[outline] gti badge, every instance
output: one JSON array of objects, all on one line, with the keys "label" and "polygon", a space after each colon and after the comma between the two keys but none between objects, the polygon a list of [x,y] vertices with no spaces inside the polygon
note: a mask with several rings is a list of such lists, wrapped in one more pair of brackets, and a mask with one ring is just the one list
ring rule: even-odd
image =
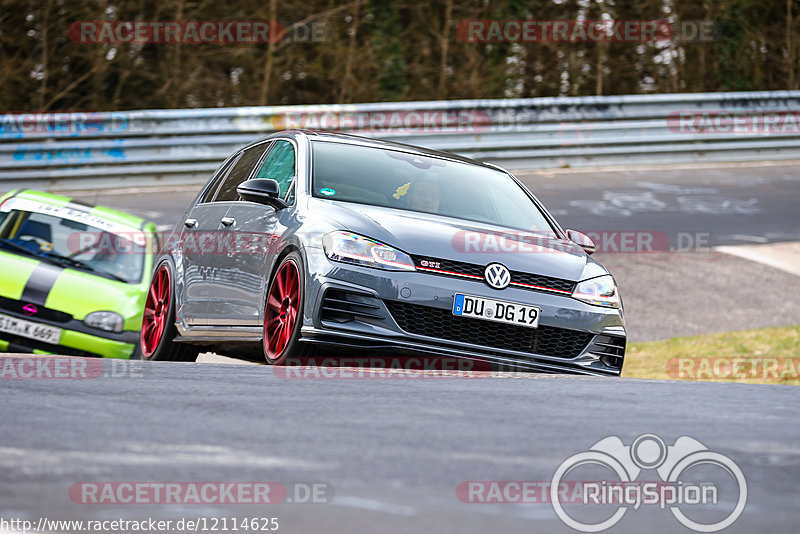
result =
[{"label": "gti badge", "polygon": [[484,275],[486,282],[492,287],[496,289],[503,289],[508,286],[511,280],[510,272],[504,265],[497,263],[492,263],[485,268]]},{"label": "gti badge", "polygon": [[440,266],[440,262],[429,261],[427,260],[423,260],[419,262],[421,266],[424,267],[439,269],[441,268]]},{"label": "gti badge", "polygon": [[22,309],[23,313],[28,316],[32,316],[38,312],[38,308],[35,305],[31,304],[26,304]]}]

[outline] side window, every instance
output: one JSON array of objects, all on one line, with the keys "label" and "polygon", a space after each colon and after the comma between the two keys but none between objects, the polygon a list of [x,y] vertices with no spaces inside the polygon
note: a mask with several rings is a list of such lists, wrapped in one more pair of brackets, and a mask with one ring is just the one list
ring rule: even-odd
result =
[{"label": "side window", "polygon": [[295,177],[295,151],[293,146],[289,141],[281,140],[277,140],[273,147],[264,160],[255,178],[262,178],[273,179],[277,181],[280,187],[280,197],[285,200]]},{"label": "side window", "polygon": [[223,201],[234,201],[238,199],[238,195],[236,189],[239,184],[248,179],[255,165],[270,144],[271,143],[263,143],[244,151],[220,186],[214,201],[218,202]]},{"label": "side window", "polygon": [[229,159],[224,167],[220,169],[218,173],[214,176],[213,181],[203,194],[197,204],[211,202],[220,184],[225,177],[232,166],[237,160],[238,156]]}]

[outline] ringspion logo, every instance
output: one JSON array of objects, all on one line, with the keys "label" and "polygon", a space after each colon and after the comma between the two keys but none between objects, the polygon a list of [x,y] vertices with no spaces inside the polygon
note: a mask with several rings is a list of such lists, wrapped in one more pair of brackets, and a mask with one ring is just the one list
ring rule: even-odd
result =
[{"label": "ringspion logo", "polygon": [[[630,511],[635,511],[644,505],[657,505],[662,509],[667,509],[685,527],[700,532],[717,532],[733,524],[743,512],[747,498],[747,484],[743,473],[736,463],[727,456],[710,450],[696,439],[682,435],[670,447],[656,434],[641,434],[628,446],[617,436],[609,436],[592,445],[588,450],[571,456],[556,468],[550,486],[550,502],[559,518],[570,527],[581,532],[598,532],[613,527]],[[611,474],[611,478],[592,478],[592,482],[580,482],[581,503],[569,507],[561,500],[559,490],[572,473],[578,473],[592,467],[594,475],[601,470]],[[713,520],[702,522],[696,517],[698,506],[704,511],[711,509],[719,514]],[[658,480],[638,480],[643,473],[656,472]],[[719,483],[706,480],[722,476]],[[589,511],[600,516],[590,520]],[[692,475],[699,472],[702,479],[696,480]]]}]

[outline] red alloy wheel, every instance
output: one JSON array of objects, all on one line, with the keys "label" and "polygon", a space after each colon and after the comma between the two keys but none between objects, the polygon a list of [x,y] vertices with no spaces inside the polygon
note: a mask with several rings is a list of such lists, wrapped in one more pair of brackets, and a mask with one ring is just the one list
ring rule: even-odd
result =
[{"label": "red alloy wheel", "polygon": [[142,353],[145,358],[151,358],[158,346],[167,325],[171,293],[170,273],[166,265],[162,265],[158,270],[152,280],[145,304],[142,327],[140,336]]},{"label": "red alloy wheel", "polygon": [[264,328],[264,352],[270,360],[278,360],[288,345],[295,328],[299,311],[300,297],[300,276],[297,264],[294,259],[290,259],[281,266],[272,283],[269,290],[266,306]]}]

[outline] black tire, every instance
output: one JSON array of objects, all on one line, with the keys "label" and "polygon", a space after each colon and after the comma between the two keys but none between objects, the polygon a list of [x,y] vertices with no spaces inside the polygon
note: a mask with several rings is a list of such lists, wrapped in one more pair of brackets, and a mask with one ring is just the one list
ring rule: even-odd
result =
[{"label": "black tire", "polygon": [[133,351],[129,358],[129,360],[144,360],[143,355],[141,349],[141,342],[137,342],[135,346]]},{"label": "black tire", "polygon": [[[275,269],[266,293],[265,300],[262,348],[266,362],[273,365],[298,365],[299,361],[310,357],[313,353],[314,346],[300,341],[305,301],[305,269],[302,257],[298,252],[294,251],[286,255]],[[268,333],[268,324],[270,317],[270,296],[278,283],[278,279],[287,264],[293,264],[296,270],[299,283],[298,290],[298,298],[296,302],[296,314],[288,341],[276,357],[268,345],[274,331]]]},{"label": "black tire", "polygon": [[[162,331],[155,347],[148,356],[147,344],[145,340],[145,331],[146,318],[143,317],[143,328],[140,334],[140,341],[136,348],[141,355],[141,360],[160,361],[180,361],[191,362],[196,361],[199,351],[194,346],[183,343],[177,343],[173,341],[177,333],[174,323],[175,317],[174,276],[169,262],[164,261],[160,264],[154,273],[148,293],[152,290],[158,276],[164,269],[168,275],[168,282],[169,294],[168,302],[162,304],[162,309],[166,309],[166,316]],[[151,300],[149,293],[144,309],[146,314]]]}]

